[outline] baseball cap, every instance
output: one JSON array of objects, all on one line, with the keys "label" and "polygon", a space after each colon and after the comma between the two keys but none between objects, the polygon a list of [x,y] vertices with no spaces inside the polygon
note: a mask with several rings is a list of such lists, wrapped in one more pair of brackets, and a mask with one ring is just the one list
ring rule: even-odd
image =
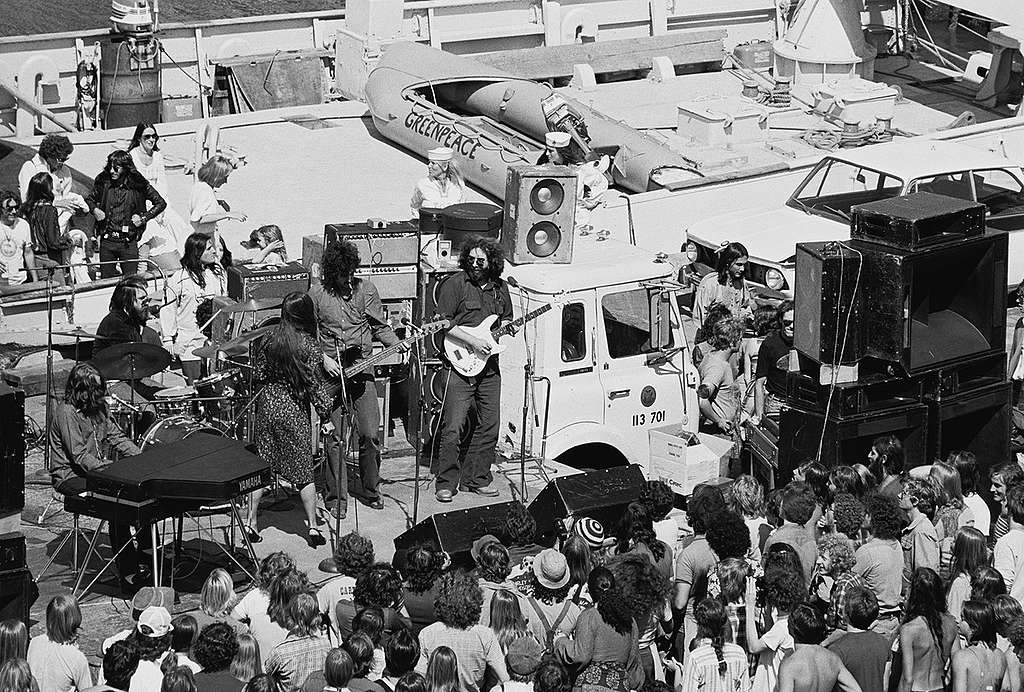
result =
[{"label": "baseball cap", "polygon": [[171,617],[167,609],[159,606],[150,606],[143,611],[139,618],[137,628],[140,633],[147,637],[158,638],[163,636],[172,630]]}]

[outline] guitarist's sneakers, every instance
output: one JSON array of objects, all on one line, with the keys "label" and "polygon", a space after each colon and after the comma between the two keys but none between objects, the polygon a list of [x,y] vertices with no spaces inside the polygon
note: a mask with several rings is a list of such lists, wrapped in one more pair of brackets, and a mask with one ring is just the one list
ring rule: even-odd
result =
[{"label": "guitarist's sneakers", "polygon": [[441,489],[436,491],[435,496],[438,502],[445,503],[451,503],[453,499],[453,491],[446,489]]},{"label": "guitarist's sneakers", "polygon": [[489,485],[478,487],[472,487],[463,485],[460,486],[460,490],[477,494],[486,497],[496,497],[501,493],[491,485]]}]

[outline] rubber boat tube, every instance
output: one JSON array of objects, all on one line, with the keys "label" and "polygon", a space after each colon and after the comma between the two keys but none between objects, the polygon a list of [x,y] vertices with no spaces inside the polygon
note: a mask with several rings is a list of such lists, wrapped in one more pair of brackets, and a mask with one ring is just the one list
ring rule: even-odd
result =
[{"label": "rubber boat tube", "polygon": [[[519,78],[476,61],[415,43],[396,43],[388,46],[375,69],[369,74],[365,88],[366,102],[379,134],[424,158],[429,148],[451,146],[465,179],[500,199],[504,197],[507,170],[510,165],[536,163],[543,150],[543,139],[548,127],[540,102],[553,93],[548,85]],[[592,148],[613,153],[611,170],[615,183],[627,191],[640,192],[657,187],[651,175],[662,169],[693,170],[693,163],[648,136],[563,95],[570,108],[575,110],[586,123]]]}]

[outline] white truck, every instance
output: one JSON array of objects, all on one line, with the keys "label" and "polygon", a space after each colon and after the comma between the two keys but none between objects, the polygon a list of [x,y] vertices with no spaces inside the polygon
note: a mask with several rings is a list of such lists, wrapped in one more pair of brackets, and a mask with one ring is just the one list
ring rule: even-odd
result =
[{"label": "white truck", "polygon": [[[674,281],[674,267],[654,254],[614,240],[599,240],[591,236],[576,238],[573,261],[569,264],[528,264],[506,267],[505,275],[518,284],[510,287],[516,318],[549,302],[554,308],[526,324],[501,357],[502,380],[500,444],[517,456],[522,441],[524,396],[527,403],[526,447],[528,455],[557,460],[577,468],[604,468],[628,462],[648,466],[650,429],[661,428],[695,433],[698,425],[697,374],[689,355],[675,296],[682,287]],[[528,383],[523,376],[529,358],[533,377]]]},{"label": "white truck", "polygon": [[741,242],[750,252],[747,279],[753,290],[768,298],[792,298],[794,289],[795,245],[801,242],[849,239],[850,229],[850,208],[854,205],[921,191],[981,202],[988,207],[988,227],[1009,232],[1009,257],[1008,274],[1011,290],[1024,275],[1024,173],[1019,166],[1001,154],[959,143],[915,139],[835,152],[819,161],[781,206],[739,211],[711,216],[688,226],[684,247],[690,275],[697,279],[715,266],[715,252],[724,242]]}]

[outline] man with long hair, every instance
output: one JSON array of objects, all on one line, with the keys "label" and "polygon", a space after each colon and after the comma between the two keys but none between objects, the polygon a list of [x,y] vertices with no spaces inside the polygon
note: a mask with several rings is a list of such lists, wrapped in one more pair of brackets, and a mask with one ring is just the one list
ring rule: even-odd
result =
[{"label": "man with long hair", "polygon": [[[90,363],[78,363],[69,374],[66,385],[64,401],[54,408],[48,440],[51,450],[51,482],[55,490],[62,495],[76,495],[86,490],[86,475],[109,464],[106,454],[112,451],[123,457],[138,455],[141,451],[117,426],[110,418],[106,400],[106,380]],[[122,521],[109,521],[111,547],[115,553],[120,552],[116,561],[124,591],[136,586],[129,579],[139,566],[137,555],[131,544],[131,527]]]},{"label": "man with long hair", "polygon": [[147,282],[141,276],[136,275],[123,278],[115,287],[110,300],[108,313],[101,321],[97,329],[97,347],[102,348],[124,343],[142,342],[160,345],[160,340],[156,332],[146,326],[150,313],[150,301]]},{"label": "man with long hair", "polygon": [[[398,338],[387,322],[377,288],[371,281],[354,276],[361,260],[356,246],[349,241],[340,240],[331,243],[325,248],[322,259],[322,277],[319,285],[314,284],[309,292],[315,307],[325,370],[328,376],[337,380],[343,377],[344,369],[371,355],[374,338],[387,346],[397,343]],[[371,369],[346,379],[345,388],[355,416],[359,439],[360,482],[353,493],[360,502],[374,509],[383,509],[383,504],[378,492],[380,459],[379,414],[374,376]],[[330,416],[335,432],[327,438],[328,463],[325,472],[325,498],[328,511],[346,514],[348,489],[346,465],[342,461],[342,436],[348,433],[344,428],[344,402],[339,401]]]},{"label": "man with long hair", "polygon": [[[464,376],[449,365],[446,369],[436,486],[437,501],[448,503],[459,488],[491,498],[500,494],[492,485],[491,465],[494,461],[499,426],[501,378],[497,355],[490,355],[482,372],[474,376]],[[480,238],[464,245],[459,262],[461,271],[447,278],[439,287],[436,308],[437,317],[449,319],[453,325],[448,332],[448,336],[464,342],[475,350],[490,354],[490,344],[466,332],[462,327],[477,327],[487,316],[496,315],[500,326],[512,321],[512,304],[507,285],[501,278],[504,261],[500,248],[488,239]],[[476,409],[475,423],[469,434],[465,448],[460,450],[462,434],[469,420],[470,408]]]},{"label": "man with long hair", "polygon": [[118,273],[114,261],[118,261],[122,274],[127,276],[135,273],[138,265],[139,251],[138,242],[145,230],[147,222],[159,216],[166,208],[166,202],[157,190],[137,170],[129,152],[117,150],[109,155],[103,171],[96,177],[93,189],[85,200],[97,222],[97,234],[100,241],[99,250],[100,262],[112,262],[101,266],[101,275],[105,278],[115,277]]}]

